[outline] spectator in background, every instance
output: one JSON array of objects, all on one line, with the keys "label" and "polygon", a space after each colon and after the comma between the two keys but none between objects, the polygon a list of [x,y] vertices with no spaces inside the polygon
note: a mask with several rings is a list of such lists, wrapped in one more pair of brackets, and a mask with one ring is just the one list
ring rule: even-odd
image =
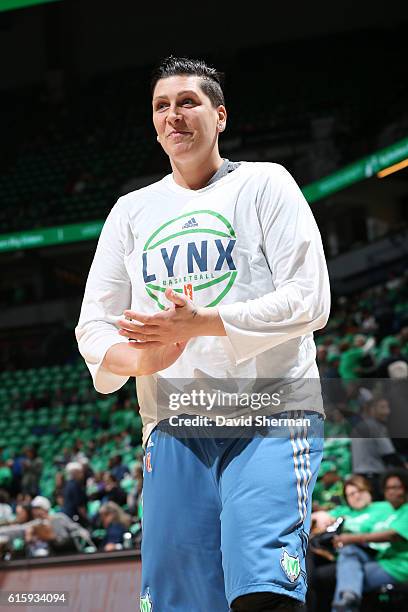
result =
[{"label": "spectator in background", "polygon": [[6,490],[0,489],[0,525],[8,524],[8,523],[12,522],[14,518],[12,508],[9,502],[10,498],[9,494]]},{"label": "spectator in background", "polygon": [[373,314],[367,309],[363,308],[361,312],[359,324],[363,333],[371,334],[370,333],[376,334],[375,333],[378,327],[377,323]]},{"label": "spectator in background", "polygon": [[340,378],[339,370],[340,360],[340,355],[335,353],[327,355],[327,366],[324,377],[327,378]]},{"label": "spectator in background", "polygon": [[77,439],[74,444],[73,449],[73,455],[71,461],[80,462],[84,468],[84,472],[87,471],[87,465],[89,460],[85,450],[85,446],[83,441],[81,439]]},{"label": "spectator in background", "polygon": [[[383,487],[385,499],[392,506],[393,510],[386,520],[375,521],[368,533],[342,534],[334,537],[334,544],[339,551],[336,570],[336,589],[332,608],[333,612],[357,612],[360,608],[363,592],[371,591],[378,588],[384,584],[395,584],[408,581],[408,472],[404,469],[393,469],[386,473],[383,480]],[[388,543],[386,547],[381,549],[374,557],[363,547],[372,543]]]},{"label": "spectator in background", "polygon": [[107,472],[102,472],[102,478],[99,476],[97,481],[88,481],[89,490],[92,491],[89,496],[89,500],[100,500],[102,504],[111,500],[121,506],[126,504],[126,493],[117,480],[111,473],[106,471]]},{"label": "spectator in background", "polygon": [[404,360],[398,360],[389,364],[387,368],[389,378],[396,379],[404,379],[408,378],[408,361]]},{"label": "spectator in background", "polygon": [[345,480],[343,484],[343,498],[347,504],[341,504],[327,511],[322,510],[312,513],[312,520],[314,527],[317,531],[322,531],[335,522],[337,518],[341,516],[345,519],[343,526],[343,530],[350,532],[358,532],[361,528],[361,524],[372,515],[368,510],[373,501],[371,484],[366,478],[360,475],[352,475]]},{"label": "spectator in background", "polygon": [[52,511],[54,512],[58,511],[59,512],[63,512],[64,502],[64,488],[66,480],[65,475],[62,471],[56,473],[54,481],[55,485],[54,490],[52,496]]},{"label": "spectator in background", "polygon": [[31,504],[32,498],[33,497],[29,494],[25,494],[21,492],[17,494],[16,499],[16,505],[21,504]]},{"label": "spectator in background", "polygon": [[124,505],[126,502],[126,492],[121,488],[117,479],[112,473],[106,472],[104,475],[104,488],[101,500],[103,504],[108,501],[114,502],[120,506]]},{"label": "spectator in background", "polygon": [[53,493],[53,501],[52,512],[63,512],[64,503],[64,499],[63,492],[59,491]]},{"label": "spectator in background", "polygon": [[77,545],[74,538],[81,536],[90,541],[89,533],[63,513],[59,512],[50,515],[49,513],[51,506],[50,502],[46,497],[38,496],[33,499],[31,504],[34,520],[25,528],[25,539],[27,546],[29,556],[44,556],[49,553],[72,552],[77,551]]},{"label": "spectator in background", "polygon": [[390,413],[389,402],[384,398],[377,398],[367,403],[363,409],[362,419],[353,429],[351,433],[352,473],[364,475],[372,484],[375,499],[380,499],[381,495],[380,486],[380,479],[382,475],[389,466],[404,467],[404,461],[397,452],[389,436],[386,424]]},{"label": "spectator in background", "polygon": [[22,462],[23,470],[21,482],[21,488],[23,493],[27,493],[34,497],[39,493],[39,483],[43,467],[43,460],[37,456],[37,451],[35,447],[28,447],[25,451],[25,457]]},{"label": "spectator in background", "polygon": [[327,377],[326,373],[329,367],[327,359],[328,355],[327,349],[322,343],[316,347],[316,359],[321,379]]},{"label": "spectator in background", "polygon": [[15,538],[24,538],[26,528],[33,519],[31,503],[17,503],[15,511],[15,516],[9,524],[0,526],[0,537],[5,544],[11,541]]},{"label": "spectator in background", "polygon": [[131,517],[117,504],[112,501],[110,501],[103,504],[100,509],[99,512],[100,517],[103,528],[106,530],[106,534],[102,542],[103,550],[108,551],[117,550],[118,545],[122,545],[124,532],[128,531],[131,524]]},{"label": "spectator in background", "polygon": [[87,504],[87,500],[83,469],[81,463],[77,462],[69,462],[66,467],[66,475],[67,479],[63,489],[63,498],[64,502],[62,511],[70,518],[76,520],[86,527],[88,525],[88,521],[86,509]]},{"label": "spectator in background", "polygon": [[33,519],[32,511],[31,502],[29,503],[19,503],[16,505],[15,516],[15,523],[21,524],[29,522]]},{"label": "spectator in background", "polygon": [[81,463],[83,472],[83,477],[85,484],[87,480],[87,479],[93,475],[94,471],[89,462],[89,460],[87,456],[83,456],[83,457],[79,462]]},{"label": "spectator in background", "polygon": [[343,517],[342,532],[356,533],[364,530],[364,526],[375,517],[381,516],[383,502],[372,503],[371,485],[364,477],[357,475],[352,475],[344,481],[343,488],[344,505],[339,505],[328,511],[318,511],[312,513],[312,531],[307,556],[307,568],[309,587],[307,602],[308,612],[314,612],[318,610],[328,610],[334,594],[336,567],[335,569],[336,551],[330,546],[322,549],[322,544],[319,540],[322,534],[340,518]]},{"label": "spectator in background", "polygon": [[129,469],[127,465],[123,464],[121,455],[118,454],[114,456],[109,460],[109,469],[111,473],[116,479],[119,483],[122,480],[125,474],[129,473]]},{"label": "spectator in background", "polygon": [[21,483],[23,471],[23,462],[25,458],[24,453],[19,451],[15,455],[13,459],[8,462],[12,472],[12,481],[9,488],[11,496],[15,497],[17,493],[21,490]]},{"label": "spectator in background", "polygon": [[55,464],[60,467],[64,467],[70,462],[71,462],[73,454],[73,449],[70,447],[64,447],[61,454],[56,457],[54,461]]},{"label": "spectator in background", "polygon": [[66,480],[64,472],[60,471],[55,474],[54,483],[55,483],[54,494],[55,497],[61,495],[63,495],[65,483],[66,483]]},{"label": "spectator in background", "polygon": [[392,367],[390,370],[390,365],[400,362],[405,365],[405,369],[408,365],[408,361],[402,353],[400,341],[396,338],[390,340],[389,345],[389,356],[382,360],[378,366],[376,373],[377,378],[392,378]]},{"label": "spectator in background", "polygon": [[343,494],[343,485],[341,477],[337,472],[336,464],[332,461],[324,461],[321,465],[315,487],[313,498],[313,510],[328,510],[342,502]]},{"label": "spectator in background", "polygon": [[9,463],[1,458],[0,459],[0,488],[2,488],[7,490],[10,488],[12,481],[12,471],[8,464]]},{"label": "spectator in background", "polygon": [[86,481],[86,491],[88,500],[100,499],[99,494],[103,495],[104,489],[104,483],[103,479],[104,473],[101,469],[100,471],[96,471],[93,475],[89,476]]},{"label": "spectator in background", "polygon": [[132,467],[130,473],[125,475],[125,478],[121,481],[121,485],[127,494],[127,506],[131,514],[136,516],[140,519],[142,518],[141,497],[143,482],[143,465],[137,461]]},{"label": "spectator in background", "polygon": [[341,378],[349,380],[357,379],[363,375],[362,362],[365,356],[368,355],[371,350],[375,345],[375,340],[372,336],[367,339],[363,334],[356,334],[353,341],[353,345],[342,352],[340,358],[339,371]]},{"label": "spectator in background", "polygon": [[325,433],[328,438],[349,438],[351,427],[343,412],[344,406],[341,402],[336,404],[331,403],[326,401],[325,404],[326,412]]}]

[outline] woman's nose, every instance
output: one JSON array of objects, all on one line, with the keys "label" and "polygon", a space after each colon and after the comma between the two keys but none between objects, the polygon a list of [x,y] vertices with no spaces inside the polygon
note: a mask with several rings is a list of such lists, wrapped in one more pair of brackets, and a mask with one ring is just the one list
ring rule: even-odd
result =
[{"label": "woman's nose", "polygon": [[168,114],[167,115],[167,119],[173,122],[175,121],[179,121],[181,118],[181,116],[177,109],[178,108],[174,105],[170,105],[169,108]]}]

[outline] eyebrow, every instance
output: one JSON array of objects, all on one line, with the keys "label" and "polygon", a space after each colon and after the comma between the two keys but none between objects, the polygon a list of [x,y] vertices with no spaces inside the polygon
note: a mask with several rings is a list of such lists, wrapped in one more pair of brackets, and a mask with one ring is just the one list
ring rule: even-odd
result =
[{"label": "eyebrow", "polygon": [[[178,96],[185,94],[193,94],[197,96],[198,96],[197,92],[196,92],[192,90],[184,90],[177,93]],[[159,95],[161,96],[156,96],[153,100],[155,101],[159,99],[167,98],[169,96],[165,95]]]}]

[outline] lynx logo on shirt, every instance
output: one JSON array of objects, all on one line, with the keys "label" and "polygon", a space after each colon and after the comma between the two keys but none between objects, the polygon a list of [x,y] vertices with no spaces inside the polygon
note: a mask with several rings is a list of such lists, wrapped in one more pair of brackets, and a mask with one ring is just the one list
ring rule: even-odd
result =
[{"label": "lynx logo on shirt", "polygon": [[300,563],[298,555],[292,556],[284,549],[282,549],[282,554],[280,559],[280,563],[283,570],[287,576],[290,582],[295,582],[298,577],[299,577],[300,573]]},{"label": "lynx logo on shirt", "polygon": [[153,232],[145,243],[142,256],[143,277],[147,294],[154,300],[160,309],[165,309],[167,302],[164,297],[165,290],[169,287],[179,293],[183,293],[203,306],[215,306],[222,300],[234,284],[237,274],[234,258],[234,248],[236,244],[236,234],[230,222],[220,213],[209,210],[194,210],[179,216],[163,224]]}]

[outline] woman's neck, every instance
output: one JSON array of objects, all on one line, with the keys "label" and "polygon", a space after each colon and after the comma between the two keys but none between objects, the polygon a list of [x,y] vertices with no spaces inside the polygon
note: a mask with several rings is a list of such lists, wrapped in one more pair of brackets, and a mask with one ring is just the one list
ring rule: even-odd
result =
[{"label": "woman's neck", "polygon": [[182,164],[171,161],[174,181],[179,185],[185,188],[195,190],[201,189],[207,185],[211,178],[221,166],[223,162],[223,158],[218,153],[212,157],[207,159],[201,163],[196,162],[188,164]]}]

